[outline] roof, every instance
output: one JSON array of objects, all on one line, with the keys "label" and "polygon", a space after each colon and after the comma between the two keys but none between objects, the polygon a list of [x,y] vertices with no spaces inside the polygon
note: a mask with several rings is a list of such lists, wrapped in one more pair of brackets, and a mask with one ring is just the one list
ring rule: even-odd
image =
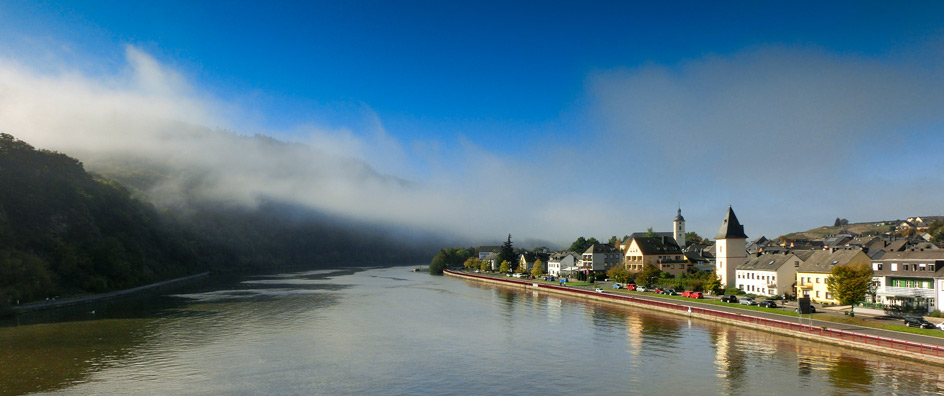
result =
[{"label": "roof", "polygon": [[480,246],[479,248],[479,252],[497,252],[501,250],[501,246]]},{"label": "roof", "polygon": [[721,239],[745,239],[748,237],[744,232],[743,226],[740,224],[732,208],[729,205],[729,208],[717,235],[715,237],[716,240]]},{"label": "roof", "polygon": [[681,214],[681,210],[679,207],[677,215],[674,220],[676,221],[683,222],[685,221],[682,215]]},{"label": "roof", "polygon": [[834,265],[844,265],[849,263],[853,258],[859,254],[866,255],[860,250],[839,250],[832,252],[826,250],[816,251],[806,260],[802,262],[796,272],[819,273],[830,273]]},{"label": "roof", "polygon": [[566,258],[567,256],[571,256],[575,258],[575,259],[578,258],[576,254],[571,252],[558,252],[556,253],[552,253],[549,257],[549,261],[559,262]]},{"label": "roof", "polygon": [[764,254],[759,256],[755,256],[750,258],[736,268],[738,270],[778,271],[783,265],[798,259],[797,255],[791,254]]},{"label": "roof", "polygon": [[631,237],[636,243],[643,255],[683,255],[682,251],[671,233],[656,233],[652,236],[649,236],[645,233],[634,233]]},{"label": "roof", "polygon": [[593,244],[584,252],[585,254],[590,253],[619,253],[619,250],[611,245],[607,244]]},{"label": "roof", "polygon": [[944,250],[926,250],[922,251],[916,250],[917,251],[905,250],[907,251],[893,252],[887,252],[879,259],[875,261],[913,260],[944,260]]}]

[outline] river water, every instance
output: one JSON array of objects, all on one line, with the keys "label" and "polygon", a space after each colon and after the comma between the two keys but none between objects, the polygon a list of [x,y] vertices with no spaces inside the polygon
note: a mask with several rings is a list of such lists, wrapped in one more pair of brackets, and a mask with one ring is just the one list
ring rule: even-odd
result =
[{"label": "river water", "polygon": [[338,395],[361,394],[406,395],[543,395],[547,394],[792,395],[891,395],[944,394],[944,368],[640,309],[591,303],[560,296],[472,283],[463,280],[411,272],[407,267],[360,270],[322,270],[209,282],[159,295],[19,317],[19,324],[0,327],[0,395],[28,394],[97,395]]}]

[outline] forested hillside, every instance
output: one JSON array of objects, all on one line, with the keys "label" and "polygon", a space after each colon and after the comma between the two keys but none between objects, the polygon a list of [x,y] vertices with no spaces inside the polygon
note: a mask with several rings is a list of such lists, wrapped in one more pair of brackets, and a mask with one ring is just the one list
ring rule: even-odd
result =
[{"label": "forested hillside", "polygon": [[[0,304],[31,301],[51,296],[101,292],[126,288],[203,271],[253,271],[289,267],[315,268],[405,263],[426,259],[440,242],[405,238],[399,229],[357,223],[320,214],[310,209],[272,202],[253,208],[194,199],[184,208],[158,208],[133,196],[127,188],[115,181],[94,176],[85,171],[81,162],[64,154],[38,149],[5,133],[0,138]],[[142,199],[146,194],[133,194]]]},{"label": "forested hillside", "polygon": [[120,289],[201,271],[206,268],[195,252],[195,240],[180,229],[162,220],[155,210],[147,204],[131,199],[127,190],[117,183],[96,179],[84,171],[80,162],[64,154],[37,149],[6,134],[0,134],[0,293],[4,302],[27,301],[49,296]]}]

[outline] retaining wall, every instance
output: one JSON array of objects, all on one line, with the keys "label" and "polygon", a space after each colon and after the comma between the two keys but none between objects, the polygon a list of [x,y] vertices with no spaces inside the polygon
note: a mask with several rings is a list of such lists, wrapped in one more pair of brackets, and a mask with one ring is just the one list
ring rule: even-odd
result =
[{"label": "retaining wall", "polygon": [[818,326],[762,317],[753,315],[727,312],[696,305],[640,298],[621,293],[603,293],[569,287],[565,287],[548,284],[490,277],[445,270],[444,275],[453,276],[475,281],[527,289],[537,289],[541,291],[568,295],[589,300],[645,307],[665,312],[787,335],[809,340],[865,350],[886,355],[910,359],[918,358],[925,362],[944,366],[944,346],[930,345],[892,338],[877,336],[830,328],[826,326]]}]

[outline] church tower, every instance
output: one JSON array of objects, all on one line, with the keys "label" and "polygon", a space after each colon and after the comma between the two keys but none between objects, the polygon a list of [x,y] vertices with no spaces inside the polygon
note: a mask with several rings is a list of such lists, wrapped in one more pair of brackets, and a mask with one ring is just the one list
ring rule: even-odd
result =
[{"label": "church tower", "polygon": [[679,207],[678,213],[673,222],[673,227],[675,239],[680,248],[684,250],[686,245],[685,236],[685,221],[683,217]]},{"label": "church tower", "polygon": [[720,282],[723,288],[736,287],[736,270],[737,266],[745,262],[747,253],[746,250],[746,241],[747,237],[743,229],[731,207],[730,206],[717,235],[715,236],[716,242],[716,273],[720,278]]}]

